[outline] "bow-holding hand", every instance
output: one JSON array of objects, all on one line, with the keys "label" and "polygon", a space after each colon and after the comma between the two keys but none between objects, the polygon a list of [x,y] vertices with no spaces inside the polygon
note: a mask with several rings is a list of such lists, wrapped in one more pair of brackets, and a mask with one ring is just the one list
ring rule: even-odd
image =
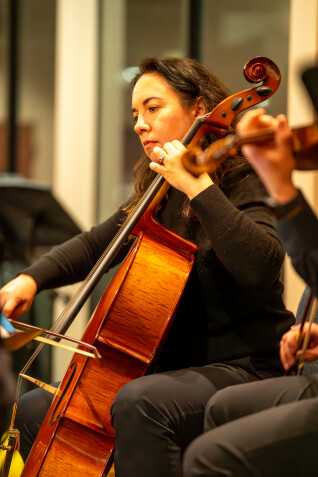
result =
[{"label": "bow-holding hand", "polygon": [[30,308],[37,290],[37,286],[35,280],[31,276],[24,274],[17,275],[17,277],[10,281],[0,289],[0,307],[4,315],[9,318],[14,319],[27,312]]},{"label": "bow-holding hand", "polygon": [[211,177],[206,172],[197,177],[195,177],[185,169],[182,163],[181,158],[186,149],[182,143],[176,139],[171,142],[166,142],[163,147],[156,147],[152,150],[157,158],[156,162],[151,162],[149,166],[153,171],[161,174],[170,185],[183,192],[187,195],[190,200],[192,199],[201,192],[213,184]]}]

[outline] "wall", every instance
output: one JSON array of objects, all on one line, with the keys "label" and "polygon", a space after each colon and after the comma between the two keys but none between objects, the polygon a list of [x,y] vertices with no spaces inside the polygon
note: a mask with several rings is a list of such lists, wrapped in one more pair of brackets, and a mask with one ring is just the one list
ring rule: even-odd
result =
[{"label": "wall", "polygon": [[[307,95],[306,90],[301,80],[300,74],[306,66],[311,66],[318,63],[318,0],[291,0],[290,31],[289,54],[288,87],[287,91],[288,95],[288,99],[287,116],[291,127],[298,127],[312,124],[315,116],[313,107]],[[287,307],[296,312],[299,300],[305,285],[303,281],[292,268],[289,260],[287,257],[285,268],[285,300]],[[318,208],[317,195],[317,172],[294,172],[295,184],[301,189],[317,213]]]}]

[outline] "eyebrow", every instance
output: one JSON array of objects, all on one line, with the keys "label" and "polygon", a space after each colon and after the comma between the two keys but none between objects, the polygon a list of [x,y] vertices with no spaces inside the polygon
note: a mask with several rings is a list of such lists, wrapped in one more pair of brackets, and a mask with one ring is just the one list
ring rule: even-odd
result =
[{"label": "eyebrow", "polygon": [[[152,96],[154,97],[149,97],[145,99],[142,103],[143,107],[144,106],[150,101],[154,99],[159,99],[159,100],[162,98],[158,97]],[[137,110],[136,108],[132,108],[132,113],[136,112]]]}]

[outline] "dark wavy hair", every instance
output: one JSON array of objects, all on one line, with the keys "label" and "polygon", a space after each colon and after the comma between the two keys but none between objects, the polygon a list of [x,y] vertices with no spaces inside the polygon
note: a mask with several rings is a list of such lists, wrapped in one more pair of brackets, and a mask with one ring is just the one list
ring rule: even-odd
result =
[{"label": "dark wavy hair", "polygon": [[[144,74],[155,73],[160,74],[177,94],[183,107],[188,108],[192,106],[198,98],[202,98],[204,104],[207,112],[211,111],[222,101],[229,96],[229,92],[214,74],[210,72],[197,61],[193,59],[169,57],[164,58],[156,57],[146,57],[141,62],[139,66],[139,72],[134,78],[132,82],[132,90],[138,81]],[[134,167],[135,180],[133,193],[130,203],[124,208],[128,212],[134,208],[156,175],[156,173],[149,168],[149,158],[144,154]],[[217,184],[221,184],[225,171],[228,170],[229,161],[223,161],[211,175],[213,182]],[[199,145],[203,149],[207,148],[212,142],[219,138],[216,134],[210,133],[201,140]],[[189,205],[185,205],[184,212],[186,216],[191,216]]]}]

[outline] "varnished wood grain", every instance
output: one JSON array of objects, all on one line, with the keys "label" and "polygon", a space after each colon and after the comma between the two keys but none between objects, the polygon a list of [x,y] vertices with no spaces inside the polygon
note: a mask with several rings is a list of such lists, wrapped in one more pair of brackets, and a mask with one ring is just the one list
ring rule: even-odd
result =
[{"label": "varnished wood grain", "polygon": [[[159,226],[151,219],[149,234],[142,232],[103,296],[85,332],[82,340],[97,347],[102,357],[100,360],[79,356],[74,357],[61,385],[61,391],[66,389],[64,398],[60,402],[55,398],[42,426],[22,474],[25,477],[48,477],[60,475],[67,477],[78,475],[102,476],[111,467],[114,444],[114,431],[110,423],[110,409],[114,398],[119,389],[127,382],[149,372],[169,330],[179,301],[192,268],[196,246]],[[160,230],[160,241],[155,241],[153,227]],[[59,417],[54,423],[52,416]],[[171,247],[175,242],[175,248]]]}]

